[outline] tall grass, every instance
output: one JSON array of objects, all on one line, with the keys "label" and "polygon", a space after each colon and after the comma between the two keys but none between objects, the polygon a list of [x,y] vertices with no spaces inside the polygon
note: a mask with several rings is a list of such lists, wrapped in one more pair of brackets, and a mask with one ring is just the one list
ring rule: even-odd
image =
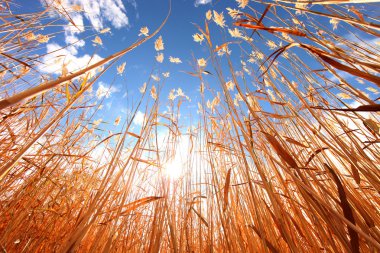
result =
[{"label": "tall grass", "polygon": [[[207,64],[195,60],[192,76],[199,79],[200,93],[196,126],[183,131],[180,120],[181,105],[187,97],[179,95],[169,100],[169,113],[164,114],[159,110],[165,96],[161,92],[164,83],[154,87],[150,75],[139,99],[123,118],[121,131],[116,133],[104,131],[106,126],[95,116],[101,105],[90,96],[91,86],[121,57],[157,34],[168,18],[152,34],[121,51],[75,72],[48,77],[39,73],[40,55],[35,55],[54,34],[43,34],[43,28],[61,26],[60,18],[52,21],[48,16],[54,5],[34,14],[13,14],[11,1],[2,1],[0,46],[1,50],[0,155],[0,246],[4,252],[264,252],[379,252],[380,248],[379,106],[374,99],[363,92],[364,88],[376,94],[379,84],[379,48],[360,37],[347,37],[325,25],[339,22],[351,34],[359,33],[378,38],[379,22],[373,13],[335,4],[342,1],[316,1],[318,12],[301,1],[257,1],[264,11],[260,12],[241,1],[241,10],[229,12],[234,19],[228,24],[230,29],[239,28],[241,34],[221,44],[213,40],[220,31],[217,13],[213,15],[215,21],[207,19],[196,28],[208,51]],[[185,146],[186,162],[177,165],[182,172],[178,179],[169,177],[165,171],[184,141],[189,144]],[[133,123],[138,111],[145,111],[144,122],[138,131],[134,130]],[[241,65],[228,53],[231,48],[240,54]],[[206,77],[210,72],[218,85],[217,90]],[[296,12],[302,12],[307,21],[300,20]],[[359,81],[348,80],[347,75],[357,77]],[[164,137],[159,134],[162,129],[168,130]],[[71,22],[69,14],[62,18]],[[345,102],[348,97],[356,103]],[[267,44],[272,50],[263,50]]]}]

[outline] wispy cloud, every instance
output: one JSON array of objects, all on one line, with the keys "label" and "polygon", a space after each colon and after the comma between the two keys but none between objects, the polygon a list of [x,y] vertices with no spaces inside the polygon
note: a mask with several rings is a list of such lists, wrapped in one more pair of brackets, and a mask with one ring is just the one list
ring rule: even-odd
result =
[{"label": "wispy cloud", "polygon": [[56,7],[58,11],[62,13],[66,13],[67,11],[72,9],[72,6],[79,6],[82,8],[82,12],[76,12],[76,16],[84,17],[89,20],[93,28],[99,31],[104,28],[106,22],[110,22],[113,27],[117,28],[121,28],[129,25],[129,20],[126,14],[126,10],[122,0],[63,0],[59,1],[51,0],[40,0],[42,3],[46,2]]},{"label": "wispy cloud", "polygon": [[[64,15],[61,13],[69,13],[71,21],[64,27],[65,43],[70,46],[62,49],[62,46],[56,43],[51,43],[47,44],[47,55],[43,57],[42,61],[44,64],[39,68],[42,72],[50,74],[61,74],[63,65],[69,73],[89,65],[93,64],[103,59],[103,58],[96,54],[92,56],[86,54],[82,56],[77,56],[79,48],[84,46],[85,42],[78,39],[77,35],[84,32],[84,23],[86,18],[95,30],[99,31],[105,27],[109,23],[116,28],[121,28],[129,25],[129,21],[127,16],[125,7],[122,0],[63,0],[59,1],[51,0],[40,0],[42,3],[54,6],[58,11],[51,15]],[[79,6],[82,11],[72,11],[74,7],[72,6]],[[131,1],[132,6],[137,6],[132,0]]]},{"label": "wispy cloud", "polygon": [[198,7],[199,5],[203,5],[208,4],[212,2],[212,0],[195,0],[195,6]]},{"label": "wispy cloud", "polygon": [[[86,54],[82,56],[76,56],[77,51],[73,50],[69,48],[63,48],[59,45],[55,43],[48,43],[47,46],[47,53],[42,59],[43,64],[39,65],[39,70],[44,73],[51,74],[56,74],[61,75],[63,67],[69,72],[73,72],[77,70],[87,66],[95,63],[103,59],[103,58],[96,54],[92,56]],[[95,70],[89,74],[95,74]]]},{"label": "wispy cloud", "polygon": [[84,24],[83,17],[80,15],[75,15],[71,17],[75,26],[73,24],[69,24],[64,27],[65,35],[65,41],[67,45],[71,45],[69,49],[74,55],[77,54],[77,48],[82,47],[86,44],[84,40],[79,40],[76,34],[81,34],[84,30]]},{"label": "wispy cloud", "polygon": [[109,85],[103,82],[99,82],[97,92],[96,90],[96,95],[98,99],[102,99],[103,97],[108,98],[114,93],[119,92],[119,89],[113,86],[109,86]]},{"label": "wispy cloud", "polygon": [[[87,19],[95,31],[100,31],[108,25],[109,25],[115,28],[121,28],[129,25],[129,20],[126,14],[126,10],[122,0],[62,0],[58,1],[54,0],[40,0],[40,3],[54,6],[57,11],[55,12],[51,12],[51,15],[56,16],[64,16],[69,15],[71,21],[64,27],[65,43],[69,46],[66,51],[72,56],[78,55],[78,48],[85,46],[85,42],[77,37],[78,35],[85,31],[84,26],[85,19]],[[80,63],[90,57],[86,55],[79,58],[79,63]],[[136,8],[138,7],[134,0],[130,0],[130,4]],[[49,46],[54,47],[58,44],[48,44],[48,54],[49,52]],[[78,6],[82,11],[74,11]],[[48,71],[46,72],[50,73],[53,71]],[[76,58],[74,57],[68,57],[71,58]]]},{"label": "wispy cloud", "polygon": [[[356,44],[361,46],[359,47],[363,47],[367,49],[372,50],[377,49],[380,45],[380,38],[376,37],[372,37],[356,36],[353,34],[347,34],[343,37],[351,42],[358,43]],[[338,45],[342,45],[340,42]],[[343,46],[345,46],[344,44]]]}]

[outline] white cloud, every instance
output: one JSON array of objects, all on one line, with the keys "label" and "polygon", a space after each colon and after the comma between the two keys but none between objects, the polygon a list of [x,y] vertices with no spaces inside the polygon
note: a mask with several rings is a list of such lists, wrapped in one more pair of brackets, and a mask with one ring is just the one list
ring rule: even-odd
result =
[{"label": "white cloud", "polygon": [[[52,13],[53,16],[70,14],[70,22],[64,27],[65,43],[70,46],[64,48],[56,43],[51,43],[47,44],[47,53],[42,59],[43,64],[38,68],[41,72],[49,74],[61,74],[64,65],[68,72],[73,72],[89,65],[91,65],[103,59],[103,58],[96,54],[92,56],[87,54],[78,57],[78,48],[85,46],[85,42],[76,37],[84,31],[84,20],[87,19],[95,30],[100,31],[109,23],[116,28],[121,28],[129,25],[129,21],[127,16],[125,7],[122,0],[62,0],[58,1],[54,0],[39,0],[43,4],[51,5],[56,8],[57,12]],[[80,6],[83,11],[73,11],[73,6]],[[134,0],[129,1],[135,7],[137,6]],[[95,70],[89,74],[94,75]]]},{"label": "white cloud", "polygon": [[[55,43],[48,43],[47,46],[47,53],[42,59],[43,64],[39,65],[39,71],[49,74],[58,74],[58,75],[62,74],[62,67],[65,66],[68,72],[74,72],[87,66],[98,62],[103,59],[103,58],[96,54],[92,56],[86,54],[80,57],[75,56],[76,51],[71,48],[63,48],[59,45]],[[94,75],[95,74],[95,70],[89,74]]]},{"label": "white cloud", "polygon": [[84,26],[83,17],[80,15],[75,14],[77,15],[75,15],[71,17],[74,24],[70,23],[64,27],[65,35],[65,41],[67,45],[71,45],[68,49],[70,50],[72,54],[76,55],[77,53],[77,48],[82,47],[86,44],[84,40],[79,40],[76,35],[84,31]]},{"label": "white cloud", "polygon": [[[81,6],[83,11],[74,15],[77,16],[85,17],[91,23],[92,27],[98,31],[104,28],[105,23],[109,22],[116,28],[121,28],[129,25],[129,20],[126,14],[126,10],[122,0],[61,0],[58,5],[58,1],[52,0],[48,0],[48,4],[52,4],[62,13],[66,13],[68,9],[70,11],[72,6]],[[46,0],[40,0],[43,4]],[[74,18],[70,16],[72,19]]]},{"label": "white cloud", "polygon": [[[115,87],[111,86],[108,85],[103,82],[99,82],[97,92],[96,90],[96,95],[98,99],[100,99],[104,97],[107,98],[109,98],[112,94],[113,93],[119,92],[119,89]],[[111,105],[108,105],[107,103],[108,108],[109,110]]]},{"label": "white cloud", "polygon": [[142,126],[144,122],[145,114],[143,112],[139,111],[138,110],[136,114],[133,123],[134,121],[134,124],[141,126]]},{"label": "white cloud", "polygon": [[[51,15],[56,16],[58,15],[67,17],[66,14],[70,16],[70,22],[64,27],[65,43],[69,45],[68,49],[72,55],[76,55],[78,52],[78,48],[83,47],[85,44],[84,40],[81,40],[76,36],[84,31],[84,19],[86,18],[94,29],[98,31],[102,30],[108,21],[114,28],[121,28],[129,25],[129,21],[127,16],[125,7],[122,0],[62,0],[58,1],[54,0],[39,0],[43,4],[47,2],[48,5],[53,5],[58,11],[51,14]],[[83,11],[77,12],[79,11],[74,12],[72,6],[80,6]],[[138,6],[131,1],[133,6]]]},{"label": "white cloud", "polygon": [[212,0],[196,0],[195,3],[196,8],[197,6],[202,5],[208,4],[212,2]]},{"label": "white cloud", "polygon": [[[129,22],[128,18],[125,13],[125,8],[123,3],[122,0],[100,0],[102,6],[101,10],[104,11],[104,17],[111,22],[114,27],[116,28],[120,28],[129,24]],[[88,2],[90,1],[85,1]]]}]

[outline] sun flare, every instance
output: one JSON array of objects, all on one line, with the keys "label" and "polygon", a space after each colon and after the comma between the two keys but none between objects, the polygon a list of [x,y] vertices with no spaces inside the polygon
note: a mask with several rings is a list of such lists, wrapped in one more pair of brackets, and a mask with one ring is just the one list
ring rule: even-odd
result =
[{"label": "sun flare", "polygon": [[184,163],[182,162],[178,159],[173,159],[164,165],[164,172],[165,176],[166,176],[173,180],[179,179],[183,174],[183,169]]}]

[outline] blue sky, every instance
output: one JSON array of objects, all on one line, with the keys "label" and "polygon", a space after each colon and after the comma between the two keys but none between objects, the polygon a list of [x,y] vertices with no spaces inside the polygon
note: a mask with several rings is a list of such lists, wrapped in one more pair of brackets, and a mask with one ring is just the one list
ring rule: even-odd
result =
[{"label": "blue sky", "polygon": [[[239,4],[235,1],[181,0],[173,0],[170,18],[159,34],[164,39],[164,63],[159,63],[154,59],[157,54],[154,48],[154,43],[158,36],[145,43],[126,55],[104,75],[100,79],[94,86],[94,93],[103,87],[110,89],[110,94],[94,100],[98,102],[103,101],[104,107],[99,112],[97,117],[112,123],[116,117],[127,112],[140,96],[139,89],[148,79],[151,72],[163,80],[162,72],[170,72],[170,77],[166,79],[160,98],[161,111],[166,111],[167,97],[171,89],[181,88],[192,101],[183,103],[181,114],[184,126],[190,124],[187,117],[192,115],[196,123],[197,102],[200,98],[199,91],[200,83],[198,79],[184,72],[194,72],[194,59],[205,58],[209,56],[207,46],[194,42],[192,35],[199,32],[194,24],[204,27],[205,13],[209,10],[214,10],[219,13],[223,12],[228,28],[233,29],[232,20],[228,15],[227,7],[237,9]],[[44,51],[54,50],[64,46],[71,42],[78,40],[74,45],[59,51],[53,57],[62,54],[67,54],[66,59],[71,59],[70,66],[78,67],[82,63],[94,56],[94,60],[106,57],[130,45],[138,39],[141,27],[148,26],[150,34],[157,28],[167,15],[169,1],[135,0],[96,0],[92,1],[78,0],[63,0],[68,5],[77,4],[82,5],[84,12],[69,14],[77,25],[84,28],[79,30],[72,26],[64,26],[69,22],[61,19],[55,23],[65,25],[60,28],[47,28],[46,32],[60,31],[55,37],[51,38]],[[268,46],[268,40],[272,40],[278,44],[278,39],[266,32],[260,32],[261,37],[256,34],[253,38],[255,46],[267,56],[273,52]],[[228,33],[227,28],[222,29],[213,22],[209,21],[213,41],[215,45],[234,40]],[[228,48],[232,51],[231,59],[236,70],[242,70],[242,60],[247,61],[247,56],[243,55],[238,45],[232,45]],[[216,75],[204,75],[205,81],[209,87],[218,91],[220,87]],[[314,61],[301,49],[293,49],[301,58],[305,58],[309,67],[317,69],[319,65]],[[339,22],[337,34],[354,39],[349,32],[349,26]],[[42,8],[40,1],[33,1],[27,6],[23,6],[21,12],[33,11]],[[266,9],[264,5],[251,1],[249,5],[253,10],[247,8],[243,10],[251,13],[255,10],[261,13]],[[54,68],[58,70],[62,66],[54,66],[46,59],[47,67],[41,71],[55,74]],[[318,18],[319,23],[331,30],[334,26],[326,19]],[[126,61],[125,71],[121,76],[117,74],[116,67]],[[303,15],[296,16],[302,22],[311,24],[316,21],[310,19]],[[283,16],[287,21],[292,22],[291,17],[280,8],[276,14]],[[169,56],[178,57],[182,60],[182,64],[174,64],[169,62]],[[251,79],[246,75],[249,90],[255,90],[254,83],[255,79]],[[91,42],[96,34],[102,39],[102,45],[95,45]],[[352,80],[353,85],[360,85],[350,75],[343,73],[344,77]],[[276,25],[267,20],[274,15],[269,13],[265,22],[265,26]],[[110,28],[110,33],[98,34],[103,28]],[[364,39],[376,45],[376,41],[367,35]],[[215,74],[214,70],[210,63],[205,69]],[[222,67],[225,73],[229,72],[225,60]],[[212,100],[215,95],[206,92],[206,98]],[[242,45],[243,49],[250,53],[252,48]],[[58,16],[51,16],[52,20],[61,18]],[[319,10],[320,6],[314,6],[313,10]],[[226,74],[226,81],[230,80],[230,75]],[[357,9],[361,9],[361,5],[357,5]],[[298,81],[292,77],[291,81]]]}]

